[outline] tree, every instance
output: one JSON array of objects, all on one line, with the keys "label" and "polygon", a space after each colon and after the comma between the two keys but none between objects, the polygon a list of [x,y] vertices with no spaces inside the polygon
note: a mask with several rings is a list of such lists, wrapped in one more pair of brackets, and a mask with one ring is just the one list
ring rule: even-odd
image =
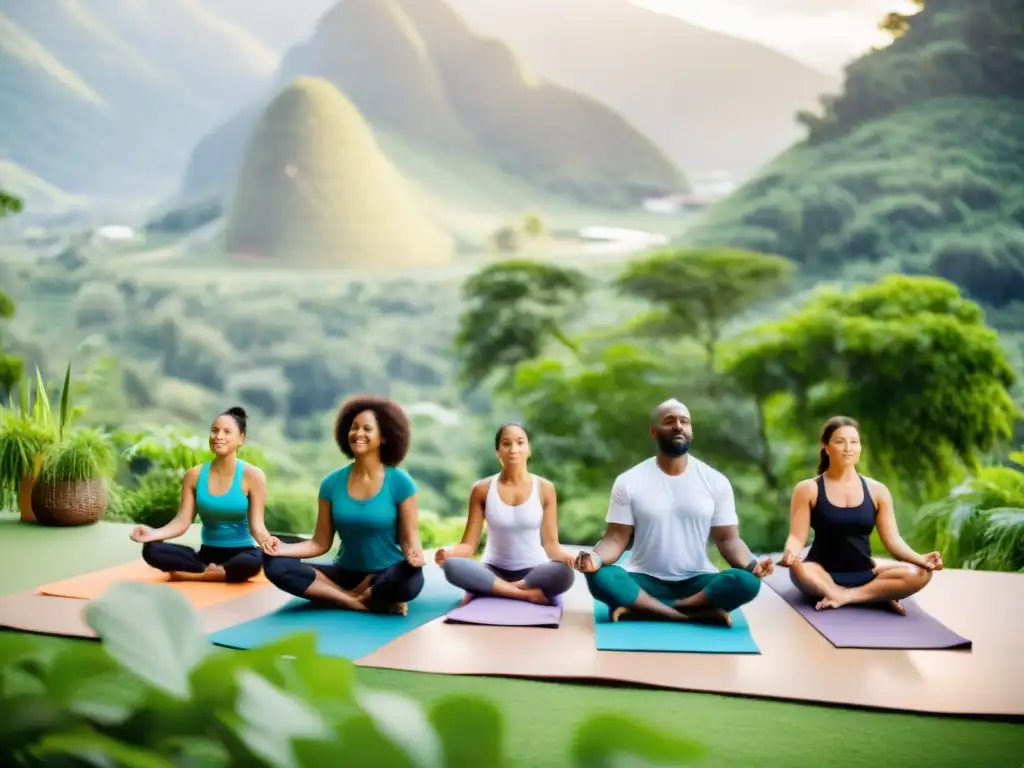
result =
[{"label": "tree", "polygon": [[[6,399],[7,394],[21,378],[24,370],[24,363],[20,357],[3,353],[3,346],[0,344],[0,394]],[[21,200],[0,190],[0,218],[20,212],[22,208]],[[4,292],[0,290],[0,320],[10,320],[15,314],[15,304]]]},{"label": "tree", "polygon": [[985,325],[981,307],[963,297],[952,283],[934,278],[894,276],[847,292],[824,290],[800,309],[778,321],[763,324],[742,335],[725,354],[724,369],[744,391],[761,404],[784,399],[790,406],[793,424],[808,434],[808,450],[816,450],[813,431],[821,420],[839,412],[854,416],[862,423],[867,449],[865,458],[872,468],[920,498],[927,492],[946,492],[966,468],[977,469],[981,458],[1010,437],[1018,413],[1009,391],[1016,379],[995,331]]},{"label": "tree", "polygon": [[631,263],[616,280],[616,286],[623,294],[646,300],[656,308],[632,325],[635,332],[669,338],[686,336],[698,339],[705,350],[709,368],[714,368],[716,347],[727,324],[758,303],[778,296],[785,287],[793,271],[793,263],[782,257],[732,249],[709,249],[705,250],[666,251]]},{"label": "tree", "polygon": [[20,199],[9,194],[0,189],[0,218],[19,213],[23,210],[23,205]]},{"label": "tree", "polygon": [[487,266],[468,279],[463,285],[462,294],[467,306],[460,314],[454,347],[461,380],[472,390],[497,370],[503,370],[509,378],[520,363],[538,358],[552,338],[574,352],[576,347],[564,332],[565,326],[576,317],[589,287],[589,280],[578,270],[526,260],[509,260]]}]

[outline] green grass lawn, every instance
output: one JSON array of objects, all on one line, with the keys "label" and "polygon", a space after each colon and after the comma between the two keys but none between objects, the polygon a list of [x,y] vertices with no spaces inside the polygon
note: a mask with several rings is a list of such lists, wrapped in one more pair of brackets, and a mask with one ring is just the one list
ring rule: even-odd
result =
[{"label": "green grass lawn", "polygon": [[[402,692],[422,702],[453,693],[478,694],[497,699],[505,714],[508,751],[522,768],[568,765],[569,747],[573,729],[591,714],[606,711],[640,715],[653,725],[702,742],[710,754],[701,765],[720,766],[766,762],[791,768],[938,767],[1020,768],[1024,760],[1024,729],[1017,724],[903,714],[888,714],[702,694],[487,678],[444,676],[360,668],[358,678],[365,685]],[[10,593],[108,565],[125,562],[138,555],[138,546],[129,540],[127,525],[103,524],[81,529],[58,530],[19,525],[13,518],[0,519],[0,592]],[[324,657],[324,667],[340,661]],[[195,541],[195,529],[187,537]]]}]

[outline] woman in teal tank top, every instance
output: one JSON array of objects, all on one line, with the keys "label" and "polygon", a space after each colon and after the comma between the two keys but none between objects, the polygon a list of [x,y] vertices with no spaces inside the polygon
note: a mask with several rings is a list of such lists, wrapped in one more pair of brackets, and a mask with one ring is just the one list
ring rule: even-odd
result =
[{"label": "woman in teal tank top", "polygon": [[[266,493],[265,477],[260,469],[237,458],[237,451],[245,439],[247,416],[241,407],[233,407],[218,416],[211,427],[209,443],[215,459],[188,470],[184,475],[181,503],[177,516],[165,526],[155,529],[139,525],[133,531],[130,538],[143,544],[142,557],[149,565],[167,573],[175,580],[242,582],[257,576],[262,567],[262,552],[250,534],[249,515],[257,509],[262,522]],[[197,550],[183,545],[166,542],[184,534],[198,516],[201,523],[202,546]]]},{"label": "woman in teal tank top", "polygon": [[[354,461],[330,473],[321,483],[316,530],[311,540],[297,543],[283,543],[266,532],[261,511],[252,515],[252,529],[265,554],[264,563],[265,576],[284,592],[348,610],[406,614],[408,602],[418,596],[424,585],[422,548],[419,531],[419,516],[415,482],[399,465],[408,452],[411,429],[406,415],[396,403],[382,398],[362,397],[344,402],[336,419],[335,439],[343,454]],[[333,565],[307,564],[300,560],[321,556],[329,551],[337,533],[342,545]]]}]

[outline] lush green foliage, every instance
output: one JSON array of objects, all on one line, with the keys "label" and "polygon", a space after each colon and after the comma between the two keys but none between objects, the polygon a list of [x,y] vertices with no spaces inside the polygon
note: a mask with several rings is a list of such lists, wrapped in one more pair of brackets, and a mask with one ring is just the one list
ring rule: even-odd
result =
[{"label": "lush green foliage", "polygon": [[[55,646],[18,633],[0,633],[0,698],[5,716],[0,733],[0,757],[10,766],[115,765],[137,768],[256,766],[263,768],[298,768],[333,764],[343,755],[345,765],[369,768],[453,768],[472,765],[503,766],[510,756],[500,710],[493,702],[481,697],[451,696],[439,699],[426,709],[400,692],[368,689],[356,683],[350,662],[317,658],[314,635],[296,635],[253,651],[239,652],[211,648],[202,631],[197,613],[181,595],[156,585],[118,584],[86,608],[86,620],[103,642]],[[568,763],[579,768],[599,768],[624,757],[650,765],[681,764],[702,756],[703,749],[695,742],[651,729],[636,719],[599,715],[583,723],[575,735]]]},{"label": "lush green foliage", "polygon": [[891,46],[864,56],[848,67],[844,94],[826,99],[823,117],[801,116],[811,129],[808,141],[789,150],[728,199],[712,209],[686,236],[687,242],[712,245],[730,244],[783,254],[815,270],[831,272],[857,262],[875,262],[894,271],[932,274],[955,282],[972,297],[994,308],[1015,308],[1010,327],[1021,328],[1020,310],[1024,293],[1024,169],[1019,160],[1024,149],[1024,105],[1019,84],[1024,75],[1024,17],[1019,3],[1003,0],[970,3],[930,0],[921,12],[910,17],[890,16],[884,24],[900,35]]},{"label": "lush green foliage", "polygon": [[913,542],[923,550],[942,550],[946,566],[990,570],[1024,572],[1024,455],[1017,455],[1017,467],[989,467],[958,487],[947,497],[921,508]]},{"label": "lush green foliage", "polygon": [[495,371],[511,371],[521,362],[537,357],[552,338],[570,348],[574,346],[561,331],[581,310],[580,301],[589,286],[586,277],[579,271],[526,260],[502,262],[482,269],[465,282],[462,291],[468,306],[461,313],[454,343],[461,367],[461,378],[472,387],[477,386]]},{"label": "lush green foliage", "polygon": [[864,424],[871,468],[886,478],[898,478],[905,491],[946,492],[964,467],[977,468],[981,459],[1009,439],[1020,412],[1008,393],[1016,380],[996,333],[985,325],[980,307],[961,296],[954,285],[937,279],[894,276],[850,292],[821,291],[803,307],[776,322],[767,323],[739,336],[731,345],[723,368],[756,401],[763,404],[774,398],[787,398],[791,407],[791,422],[809,429],[835,413],[850,413]]},{"label": "lush green foliage", "polygon": [[1021,97],[1020,83],[1024,80],[1024,12],[1016,0],[981,0],[967,4],[951,0],[916,0],[923,10],[911,15],[889,14],[881,24],[897,38],[891,46],[864,56],[848,66],[844,91],[840,96],[823,98],[824,114],[816,117],[803,112],[799,118],[808,126],[810,142],[817,143],[836,137],[863,123],[936,97],[950,96]]},{"label": "lush green foliage", "polygon": [[[7,394],[22,375],[24,366],[23,360],[15,355],[10,355],[3,352],[2,340],[0,340],[0,398],[5,398]],[[7,193],[0,189],[0,220],[4,217],[21,211],[22,205],[21,200]],[[15,305],[4,292],[0,289],[0,321],[8,321],[15,315]]]},{"label": "lush green foliage", "polygon": [[[788,495],[794,483],[813,473],[820,422],[836,413],[850,413],[862,421],[871,471],[903,498],[934,499],[1006,444],[1020,411],[1009,393],[1016,380],[996,333],[984,324],[980,308],[949,283],[935,278],[892,277],[848,291],[821,291],[785,317],[743,327],[738,321],[758,297],[774,295],[788,275],[776,257],[726,251],[659,253],[628,265],[614,284],[653,300],[658,323],[642,322],[649,334],[642,348],[633,342],[635,321],[577,344],[578,354],[564,360],[538,355],[516,366],[512,382],[495,393],[533,427],[533,466],[558,484],[566,512],[562,520],[562,538],[573,543],[600,530],[610,479],[652,451],[645,417],[655,405],[673,395],[686,401],[694,415],[696,453],[731,475],[742,511],[745,537],[754,548],[778,548],[788,522]],[[465,322],[461,345],[490,344],[491,331]],[[532,310],[527,303],[508,302],[506,316],[520,318]],[[660,285],[657,275],[687,276]],[[487,273],[494,282],[500,266]],[[519,275],[515,261],[507,269]],[[533,349],[544,349],[542,336]]]}]

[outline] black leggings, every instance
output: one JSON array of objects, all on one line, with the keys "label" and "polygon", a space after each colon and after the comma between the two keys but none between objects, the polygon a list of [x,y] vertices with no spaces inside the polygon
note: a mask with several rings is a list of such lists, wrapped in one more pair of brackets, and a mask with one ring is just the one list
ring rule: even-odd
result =
[{"label": "black leggings", "polygon": [[267,556],[263,557],[263,566],[267,579],[281,590],[298,597],[307,597],[306,593],[315,580],[317,570],[344,590],[352,590],[362,582],[367,576],[371,576],[370,585],[373,589],[370,600],[371,607],[408,602],[416,598],[424,587],[424,577],[421,567],[413,567],[403,560],[390,566],[385,570],[370,574],[346,569],[332,564],[310,564],[294,558]]},{"label": "black leggings", "polygon": [[167,572],[173,571],[195,573],[203,573],[209,564],[215,564],[223,566],[227,583],[244,582],[258,575],[262,567],[262,550],[257,547],[226,548],[203,545],[197,551],[187,546],[162,542],[148,542],[143,545],[142,556],[145,562],[156,569]]}]

